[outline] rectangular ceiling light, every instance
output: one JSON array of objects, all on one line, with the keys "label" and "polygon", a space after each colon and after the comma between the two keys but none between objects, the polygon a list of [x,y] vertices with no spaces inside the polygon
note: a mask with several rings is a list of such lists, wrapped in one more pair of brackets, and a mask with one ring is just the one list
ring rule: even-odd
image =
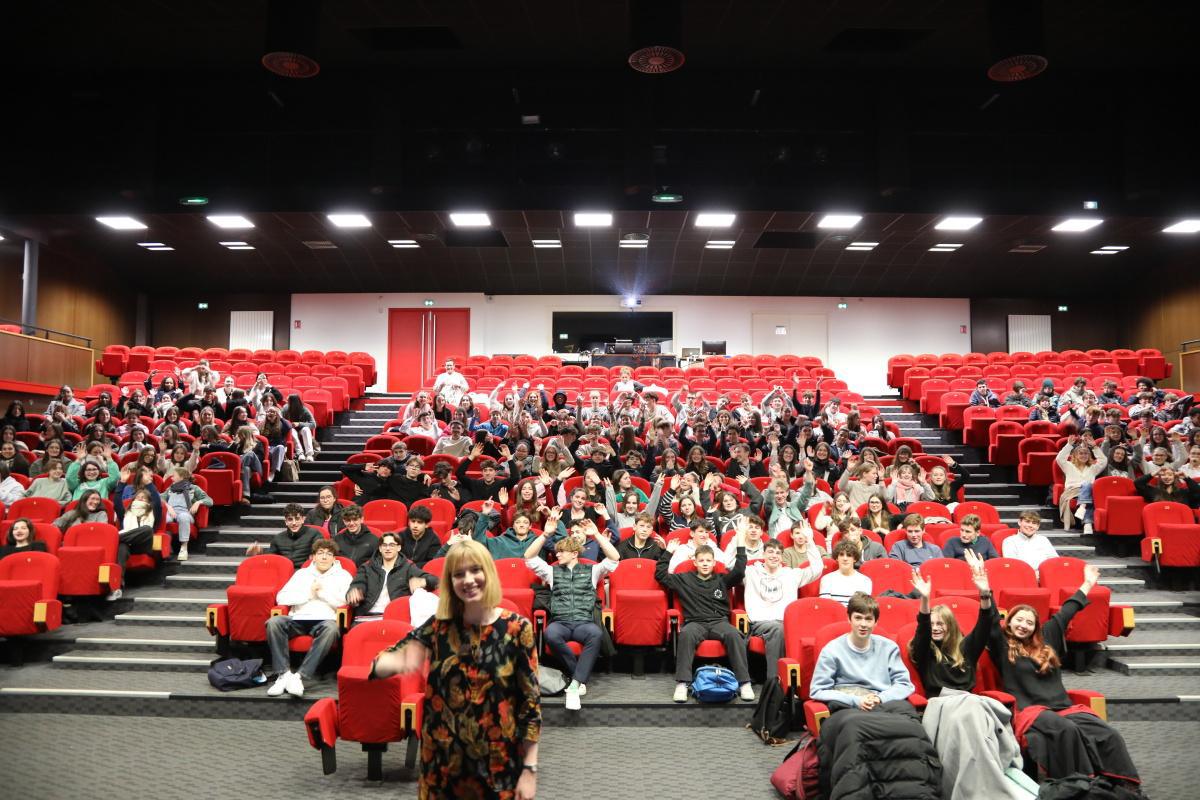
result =
[{"label": "rectangular ceiling light", "polygon": [[574,223],[576,227],[610,227],[612,224],[612,212],[576,212],[574,215]]},{"label": "rectangular ceiling light", "polygon": [[562,248],[561,239],[532,239],[532,244],[535,249]]},{"label": "rectangular ceiling light", "polygon": [[395,239],[386,241],[395,249],[410,249],[419,248],[419,244],[416,240],[410,239]]},{"label": "rectangular ceiling light", "polygon": [[100,217],[95,217],[97,221],[115,230],[140,230],[147,229],[147,225],[129,216],[104,216]]},{"label": "rectangular ceiling light", "polygon": [[982,222],[982,217],[963,216],[947,216],[936,225],[934,229],[943,230],[954,230],[956,231],[969,230]]},{"label": "rectangular ceiling light", "polygon": [[1031,254],[1038,253],[1046,247],[1045,245],[1019,245],[1007,251],[1011,253],[1024,254]]},{"label": "rectangular ceiling light", "polygon": [[139,242],[138,246],[142,247],[150,251],[163,252],[170,251],[174,251],[174,248],[160,242]]},{"label": "rectangular ceiling light", "polygon": [[842,229],[854,228],[861,221],[862,215],[844,214],[826,214],[817,225],[821,228]]},{"label": "rectangular ceiling light", "polygon": [[162,252],[169,251],[174,251],[175,248],[167,246],[163,246],[161,247],[151,247],[146,249],[153,251]]},{"label": "rectangular ceiling light", "polygon": [[366,216],[360,213],[332,213],[326,215],[329,222],[340,228],[360,228],[371,227],[371,222]]},{"label": "rectangular ceiling light", "polygon": [[1109,251],[1122,251],[1130,249],[1128,246],[1111,246],[1104,246],[1098,249]]},{"label": "rectangular ceiling light", "polygon": [[708,240],[705,245],[705,249],[731,249],[734,247],[735,241],[733,240]]},{"label": "rectangular ceiling light", "polygon": [[164,243],[158,242],[138,242],[138,246],[146,248],[161,247],[166,246]]},{"label": "rectangular ceiling light", "polygon": [[337,249],[337,245],[330,241],[326,240],[305,240],[301,243],[309,249],[316,250],[324,250]]},{"label": "rectangular ceiling light", "polygon": [[487,227],[491,225],[490,216],[485,212],[451,212],[449,215],[452,223],[459,227]]},{"label": "rectangular ceiling light", "polygon": [[935,245],[929,248],[929,252],[953,252],[963,246],[961,243],[944,243]]},{"label": "rectangular ceiling light", "polygon": [[1101,224],[1104,220],[1093,218],[1067,218],[1051,229],[1056,232],[1083,232],[1091,229]]},{"label": "rectangular ceiling light", "polygon": [[246,229],[255,227],[253,223],[245,217],[241,215],[210,215],[206,217],[210,222],[219,227],[225,229]]},{"label": "rectangular ceiling light", "polygon": [[851,245],[846,247],[845,250],[850,251],[868,252],[873,251],[874,247],[855,246]]},{"label": "rectangular ceiling light", "polygon": [[254,250],[254,247],[243,241],[228,241],[226,242],[219,242],[220,245],[232,250]]},{"label": "rectangular ceiling light", "polygon": [[624,248],[643,249],[648,247],[648,240],[644,239],[640,240],[623,240],[619,242],[619,247]]},{"label": "rectangular ceiling light", "polygon": [[1116,255],[1121,251],[1115,250],[1105,250],[1096,250],[1090,251],[1091,254],[1104,255]]},{"label": "rectangular ceiling light", "polygon": [[712,228],[723,227],[729,227],[734,223],[736,216],[734,213],[721,212],[701,212],[696,215],[694,223],[696,227],[708,227]]},{"label": "rectangular ceiling light", "polygon": [[879,242],[854,241],[844,249],[851,251],[870,251],[877,247]]},{"label": "rectangular ceiling light", "polygon": [[1161,232],[1170,233],[1195,233],[1200,232],[1200,219],[1185,219],[1167,227]]}]

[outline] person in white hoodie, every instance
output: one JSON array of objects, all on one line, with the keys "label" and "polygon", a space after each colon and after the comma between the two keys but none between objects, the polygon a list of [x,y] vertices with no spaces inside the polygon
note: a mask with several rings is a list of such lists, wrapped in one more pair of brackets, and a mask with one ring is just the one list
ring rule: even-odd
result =
[{"label": "person in white hoodie", "polygon": [[816,546],[811,544],[807,548],[808,562],[793,569],[783,565],[783,547],[777,539],[768,539],[763,546],[763,561],[747,565],[744,577],[745,607],[750,623],[750,636],[760,636],[764,641],[768,676],[784,653],[784,639],[783,620],[786,607],[797,598],[799,587],[820,579],[823,569],[823,560]]},{"label": "person in white hoodie", "polygon": [[[339,640],[337,608],[345,604],[352,577],[337,561],[338,547],[333,541],[320,539],[313,543],[311,564],[297,570],[276,596],[276,603],[291,606],[289,614],[271,617],[266,624],[266,632],[274,670],[279,676],[266,693],[275,698],[286,693],[298,697],[304,696],[304,679],[312,679],[325,656]],[[290,668],[289,638],[303,635],[311,636],[313,641],[298,670],[294,673]]]}]

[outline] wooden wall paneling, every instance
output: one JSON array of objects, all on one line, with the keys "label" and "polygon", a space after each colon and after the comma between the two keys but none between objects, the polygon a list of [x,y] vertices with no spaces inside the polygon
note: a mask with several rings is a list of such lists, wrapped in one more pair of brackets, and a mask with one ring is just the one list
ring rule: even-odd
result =
[{"label": "wooden wall paneling", "polygon": [[[243,293],[219,294],[189,292],[172,295],[158,295],[150,298],[150,322],[149,345],[158,346],[229,347],[230,311],[273,310],[274,349],[288,349],[290,338],[291,299],[290,293],[272,294]],[[207,302],[210,306],[205,311],[197,308],[197,301]]]},{"label": "wooden wall paneling", "polygon": [[1173,366],[1177,376],[1181,367],[1180,346],[1183,341],[1200,338],[1200,276],[1194,263],[1184,258],[1179,258],[1156,271],[1153,287],[1135,292],[1129,300],[1125,337],[1130,348],[1158,348]]}]

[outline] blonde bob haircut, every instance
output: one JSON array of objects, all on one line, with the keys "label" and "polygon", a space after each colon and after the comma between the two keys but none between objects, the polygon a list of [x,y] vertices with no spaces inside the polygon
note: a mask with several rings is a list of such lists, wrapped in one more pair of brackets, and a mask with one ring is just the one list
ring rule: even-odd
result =
[{"label": "blonde bob haircut", "polygon": [[483,571],[485,580],[482,602],[485,607],[492,608],[498,605],[501,599],[501,588],[493,558],[486,547],[473,539],[467,539],[451,546],[446,555],[441,579],[443,588],[439,596],[436,619],[462,621],[465,605],[453,589],[453,575],[469,566],[479,566]]}]

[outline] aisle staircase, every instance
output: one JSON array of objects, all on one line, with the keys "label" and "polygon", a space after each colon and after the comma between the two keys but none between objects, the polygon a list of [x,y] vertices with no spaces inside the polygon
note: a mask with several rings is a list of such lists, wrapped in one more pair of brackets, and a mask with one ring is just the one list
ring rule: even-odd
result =
[{"label": "aisle staircase", "polygon": [[[215,513],[213,526],[204,530],[189,562],[169,562],[151,583],[130,586],[110,622],[67,625],[39,639],[22,668],[0,668],[0,711],[226,717],[300,720],[311,699],[332,693],[335,683],[329,679],[310,685],[303,702],[267,698],[261,689],[222,694],[209,687],[205,672],[217,652],[203,624],[206,605],[222,601],[249,542],[264,541],[281,527],[281,511],[287,501],[312,506],[318,489],[339,479],[338,467],[398,411],[406,396],[374,394],[339,416],[335,426],[322,433],[321,452],[313,463],[301,464],[300,481],[273,486],[274,503]],[[1164,592],[1149,585],[1149,569],[1138,560],[1097,555],[1095,537],[1055,529],[1054,511],[1036,491],[1015,482],[1011,469],[986,464],[978,452],[955,443],[927,419],[892,396],[868,399],[901,427],[903,435],[918,438],[930,454],[950,454],[977,478],[968,490],[971,498],[993,503],[1006,523],[1015,526],[1019,511],[1037,509],[1060,552],[1089,560],[1103,568],[1102,583],[1112,588],[1115,601],[1135,608],[1138,628],[1129,638],[1110,641],[1096,660],[1093,675],[1067,675],[1068,685],[1106,691],[1111,719],[1187,718],[1200,710],[1200,592]],[[638,680],[619,673],[601,677],[590,689],[584,712],[591,724],[719,725],[742,726],[750,716],[747,705],[708,706],[671,704],[671,676],[652,674]],[[562,724],[568,720],[560,699],[546,699],[547,723]]]}]

